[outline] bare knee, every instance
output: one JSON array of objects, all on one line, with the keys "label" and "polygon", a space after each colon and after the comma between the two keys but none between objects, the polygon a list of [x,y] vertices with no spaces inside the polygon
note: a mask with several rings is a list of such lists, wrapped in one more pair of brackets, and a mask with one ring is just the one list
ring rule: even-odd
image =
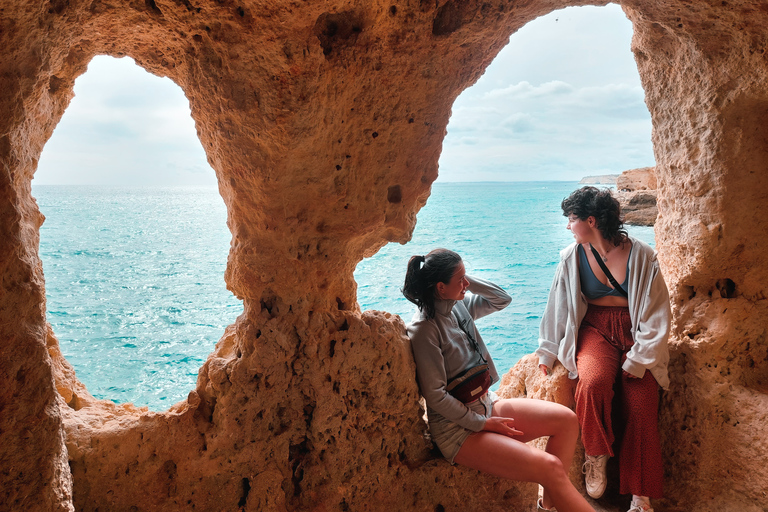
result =
[{"label": "bare knee", "polygon": [[563,423],[563,428],[564,438],[569,441],[574,443],[574,450],[575,448],[575,440],[578,439],[580,430],[580,424],[577,416],[575,412],[569,410],[569,415],[568,413],[567,418]]},{"label": "bare knee", "polygon": [[560,406],[557,411],[558,416],[558,420],[569,425],[574,424],[578,424],[577,414],[570,408],[564,405],[559,404]]},{"label": "bare knee", "polygon": [[544,453],[540,464],[541,475],[539,483],[546,488],[552,486],[561,486],[568,478],[568,474],[561,460],[557,457],[548,453]]},{"label": "bare knee", "polygon": [[563,423],[567,426],[569,430],[577,430],[578,432],[579,427],[579,423],[577,414],[572,409],[566,408],[565,416],[563,419]]},{"label": "bare knee", "polygon": [[558,408],[556,421],[563,432],[578,432],[579,426],[578,418],[575,412],[566,406],[562,406]]}]

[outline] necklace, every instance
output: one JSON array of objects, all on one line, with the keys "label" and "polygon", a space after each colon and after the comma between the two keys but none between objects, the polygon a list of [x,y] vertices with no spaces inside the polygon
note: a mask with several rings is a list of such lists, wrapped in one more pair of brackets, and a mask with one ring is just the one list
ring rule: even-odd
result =
[{"label": "necklace", "polygon": [[[607,253],[604,255],[597,251],[603,261],[603,262],[607,262],[608,258],[608,254]],[[594,248],[591,243],[590,246],[591,247],[594,249]]]}]

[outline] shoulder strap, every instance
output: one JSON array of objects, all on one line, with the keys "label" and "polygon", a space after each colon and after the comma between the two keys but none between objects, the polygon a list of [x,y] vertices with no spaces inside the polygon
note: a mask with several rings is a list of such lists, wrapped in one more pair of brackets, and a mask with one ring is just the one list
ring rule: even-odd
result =
[{"label": "shoulder strap", "polygon": [[615,289],[622,295],[626,298],[628,298],[628,294],[623,288],[616,280],[606,266],[597,250],[590,244],[591,250],[596,260],[600,267]]},{"label": "shoulder strap", "polygon": [[468,321],[465,319],[459,319],[457,316],[457,322],[460,328],[465,334],[470,341],[473,347],[483,362],[483,363],[487,363],[487,360],[483,356],[481,352],[477,342],[474,337],[470,333],[468,327]]}]

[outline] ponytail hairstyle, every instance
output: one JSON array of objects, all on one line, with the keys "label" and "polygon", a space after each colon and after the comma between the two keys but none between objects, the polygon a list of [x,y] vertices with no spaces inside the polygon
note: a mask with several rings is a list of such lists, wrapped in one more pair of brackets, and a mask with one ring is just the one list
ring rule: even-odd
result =
[{"label": "ponytail hairstyle", "polygon": [[629,234],[623,227],[623,221],[620,204],[608,188],[600,189],[590,186],[586,186],[572,192],[569,196],[562,201],[561,206],[564,216],[574,215],[583,221],[592,215],[596,221],[596,226],[604,239],[617,246],[627,240]]},{"label": "ponytail hairstyle", "polygon": [[420,309],[429,320],[435,317],[436,286],[438,282],[448,284],[462,260],[458,254],[446,249],[438,248],[423,256],[416,255],[411,257],[408,264],[404,285],[401,291],[406,298]]}]

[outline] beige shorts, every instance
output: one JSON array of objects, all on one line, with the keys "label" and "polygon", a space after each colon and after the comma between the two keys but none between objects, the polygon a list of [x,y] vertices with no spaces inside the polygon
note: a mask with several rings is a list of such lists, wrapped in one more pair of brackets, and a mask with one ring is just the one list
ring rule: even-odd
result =
[{"label": "beige shorts", "polygon": [[[445,458],[453,464],[455,456],[457,455],[465,439],[474,432],[461,426],[456,423],[445,418],[431,409],[428,409],[428,422],[432,440],[438,447]],[[489,390],[485,395],[476,401],[467,405],[471,410],[487,418],[492,415],[492,405],[500,399],[494,392]]]}]

